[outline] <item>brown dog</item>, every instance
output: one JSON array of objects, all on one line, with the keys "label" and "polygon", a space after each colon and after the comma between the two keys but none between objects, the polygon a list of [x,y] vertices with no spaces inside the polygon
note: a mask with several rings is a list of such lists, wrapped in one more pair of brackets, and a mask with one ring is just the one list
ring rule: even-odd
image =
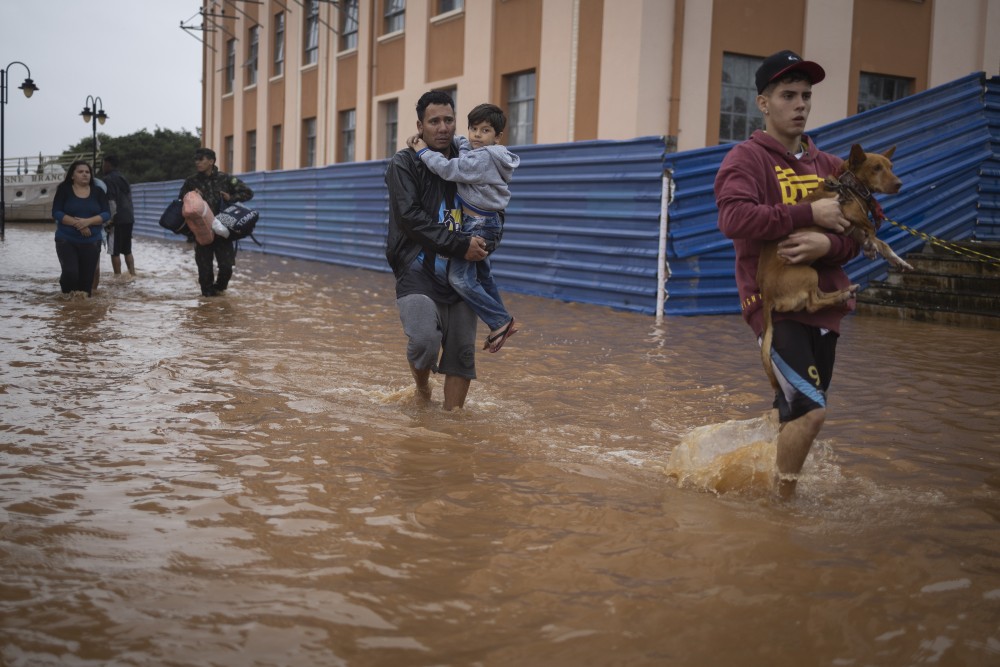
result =
[{"label": "brown dog", "polygon": [[[809,202],[825,198],[838,198],[844,217],[852,224],[844,233],[862,245],[865,256],[871,259],[880,254],[894,266],[904,270],[913,270],[911,266],[901,258],[885,243],[876,237],[876,226],[884,217],[873,193],[896,194],[901,186],[901,180],[893,173],[890,159],[894,152],[895,146],[883,154],[865,153],[860,144],[853,144],[849,158],[841,166],[838,179],[828,178],[800,202]],[[855,284],[837,292],[820,292],[818,285],[818,274],[811,265],[789,264],[778,256],[778,245],[782,239],[764,244],[759,258],[757,280],[763,302],[764,324],[761,351],[764,368],[773,388],[779,389],[770,361],[773,334],[772,311],[790,312],[804,309],[811,313],[826,307],[842,304],[854,297],[859,286]],[[829,233],[829,229],[810,227],[803,230]],[[870,212],[875,222],[868,218]]]}]

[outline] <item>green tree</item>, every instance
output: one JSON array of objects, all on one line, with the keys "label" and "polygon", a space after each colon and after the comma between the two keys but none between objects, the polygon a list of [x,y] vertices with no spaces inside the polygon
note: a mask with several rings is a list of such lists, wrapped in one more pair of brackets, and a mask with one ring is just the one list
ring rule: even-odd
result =
[{"label": "green tree", "polygon": [[[119,158],[121,170],[130,183],[157,182],[176,180],[185,178],[193,173],[193,153],[201,144],[199,137],[186,130],[178,132],[157,127],[152,133],[144,129],[129,135],[114,138],[98,132],[99,155],[114,154]],[[64,157],[80,154],[90,156],[93,151],[93,137],[88,137],[64,151]],[[101,164],[95,166],[99,172]]]}]

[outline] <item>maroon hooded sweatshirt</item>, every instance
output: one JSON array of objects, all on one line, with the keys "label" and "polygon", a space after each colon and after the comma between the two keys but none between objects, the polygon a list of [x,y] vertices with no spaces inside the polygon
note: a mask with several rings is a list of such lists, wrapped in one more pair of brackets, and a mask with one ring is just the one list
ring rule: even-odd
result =
[{"label": "maroon hooded sweatshirt", "polygon": [[[763,316],[756,278],[759,255],[764,242],[781,239],[796,230],[814,225],[810,203],[796,203],[817,187],[826,175],[837,175],[843,163],[842,159],[819,150],[808,136],[802,135],[803,154],[798,158],[774,138],[758,129],[745,141],[734,147],[724,159],[717,174],[714,187],[719,214],[718,227],[726,237],[732,239],[736,254],[735,274],[744,318],[758,337],[763,332]],[[860,253],[860,245],[848,237],[830,232],[830,252],[812,264],[819,274],[819,290],[826,292],[842,290],[851,284],[842,266]],[[811,314],[805,311],[774,314],[774,320],[790,319],[812,326],[828,329],[838,333],[841,319],[854,308],[855,299],[841,306],[825,308]]]}]

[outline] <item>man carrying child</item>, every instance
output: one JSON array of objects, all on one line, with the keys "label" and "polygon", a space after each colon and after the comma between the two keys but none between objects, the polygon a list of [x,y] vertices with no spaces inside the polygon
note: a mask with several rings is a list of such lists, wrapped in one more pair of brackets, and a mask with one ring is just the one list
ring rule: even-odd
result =
[{"label": "man carrying child", "polygon": [[[510,152],[500,143],[506,123],[504,112],[494,104],[480,104],[468,114],[469,137],[459,139],[459,157],[450,159],[441,152],[432,150],[419,135],[412,136],[407,143],[434,174],[457,185],[460,227],[462,234],[484,238],[488,254],[495,250],[502,236],[502,215],[510,199],[509,182],[520,161],[518,156]],[[491,330],[482,349],[498,352],[508,338],[516,332],[515,321],[504,305],[492,276],[488,259],[471,262],[461,258],[451,257],[448,269],[448,281],[453,288]]]},{"label": "man carrying child", "polygon": [[[456,187],[430,171],[411,149],[406,148],[393,155],[385,175],[389,198],[389,216],[386,243],[386,258],[396,278],[396,297],[401,323],[408,340],[406,355],[418,395],[427,400],[431,398],[430,373],[444,374],[444,410],[463,408],[472,379],[476,377],[475,364],[476,315],[447,282],[448,259],[462,258],[475,262],[486,258],[485,241],[480,237],[465,236],[445,223],[454,216],[448,213],[455,209]],[[433,150],[451,156],[456,155],[454,102],[448,94],[440,91],[429,91],[420,97],[416,105],[417,129],[423,141]]]}]

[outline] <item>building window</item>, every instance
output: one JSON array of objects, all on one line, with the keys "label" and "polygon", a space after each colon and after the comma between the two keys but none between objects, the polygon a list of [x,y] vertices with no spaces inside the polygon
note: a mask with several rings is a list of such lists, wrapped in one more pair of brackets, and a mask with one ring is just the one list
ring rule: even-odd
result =
[{"label": "building window", "polygon": [[340,144],[340,162],[350,162],[354,160],[355,148],[355,128],[356,118],[355,109],[339,112]]},{"label": "building window", "polygon": [[236,63],[236,39],[234,38],[227,41],[226,62],[226,67],[224,93],[232,93],[234,87]]},{"label": "building window", "polygon": [[385,137],[384,152],[384,157],[390,157],[396,154],[398,138],[398,100],[394,100],[382,103],[383,110]]},{"label": "building window", "polygon": [[284,12],[280,12],[275,15],[274,20],[273,55],[272,76],[277,77],[283,74],[285,38],[285,16]]},{"label": "building window", "polygon": [[248,50],[246,68],[246,86],[252,86],[257,84],[258,71],[259,26],[252,26],[248,32]]},{"label": "building window", "polygon": [[405,23],[404,19],[405,15],[405,0],[384,0],[384,13],[383,34],[390,34],[404,30]]},{"label": "building window", "polygon": [[358,45],[358,0],[344,0],[341,5],[340,14],[340,51],[356,49]]},{"label": "building window", "polygon": [[536,76],[535,71],[506,76],[508,109],[509,145],[522,145],[534,143],[534,125]]},{"label": "building window", "polygon": [[464,4],[463,0],[437,0],[438,9],[437,14],[443,14],[452,11],[461,10]]},{"label": "building window", "polygon": [[256,170],[257,135],[256,130],[247,131],[246,146],[246,163],[245,170],[249,172]]},{"label": "building window", "polygon": [[316,118],[310,118],[303,121],[303,135],[302,158],[303,166],[308,168],[316,165],[316,153],[317,127]]},{"label": "building window", "polygon": [[862,72],[860,74],[857,112],[861,113],[900,99],[910,95],[912,89],[913,79]]},{"label": "building window", "polygon": [[448,88],[438,89],[434,89],[446,93],[451,97],[453,104],[453,110],[457,113],[458,106],[457,103],[457,87],[453,86]]},{"label": "building window", "polygon": [[224,138],[224,143],[225,171],[232,171],[234,163],[234,138],[232,134]]},{"label": "building window", "polygon": [[272,127],[271,146],[271,168],[274,170],[280,170],[282,167],[282,125],[276,125]]},{"label": "building window", "polygon": [[725,53],[723,60],[719,138],[719,144],[739,142],[748,138],[755,130],[764,128],[764,122],[756,104],[755,72],[762,62],[762,58]]},{"label": "building window", "polygon": [[304,64],[315,64],[318,60],[319,28],[319,0],[309,0],[308,8],[305,15],[304,34]]}]

